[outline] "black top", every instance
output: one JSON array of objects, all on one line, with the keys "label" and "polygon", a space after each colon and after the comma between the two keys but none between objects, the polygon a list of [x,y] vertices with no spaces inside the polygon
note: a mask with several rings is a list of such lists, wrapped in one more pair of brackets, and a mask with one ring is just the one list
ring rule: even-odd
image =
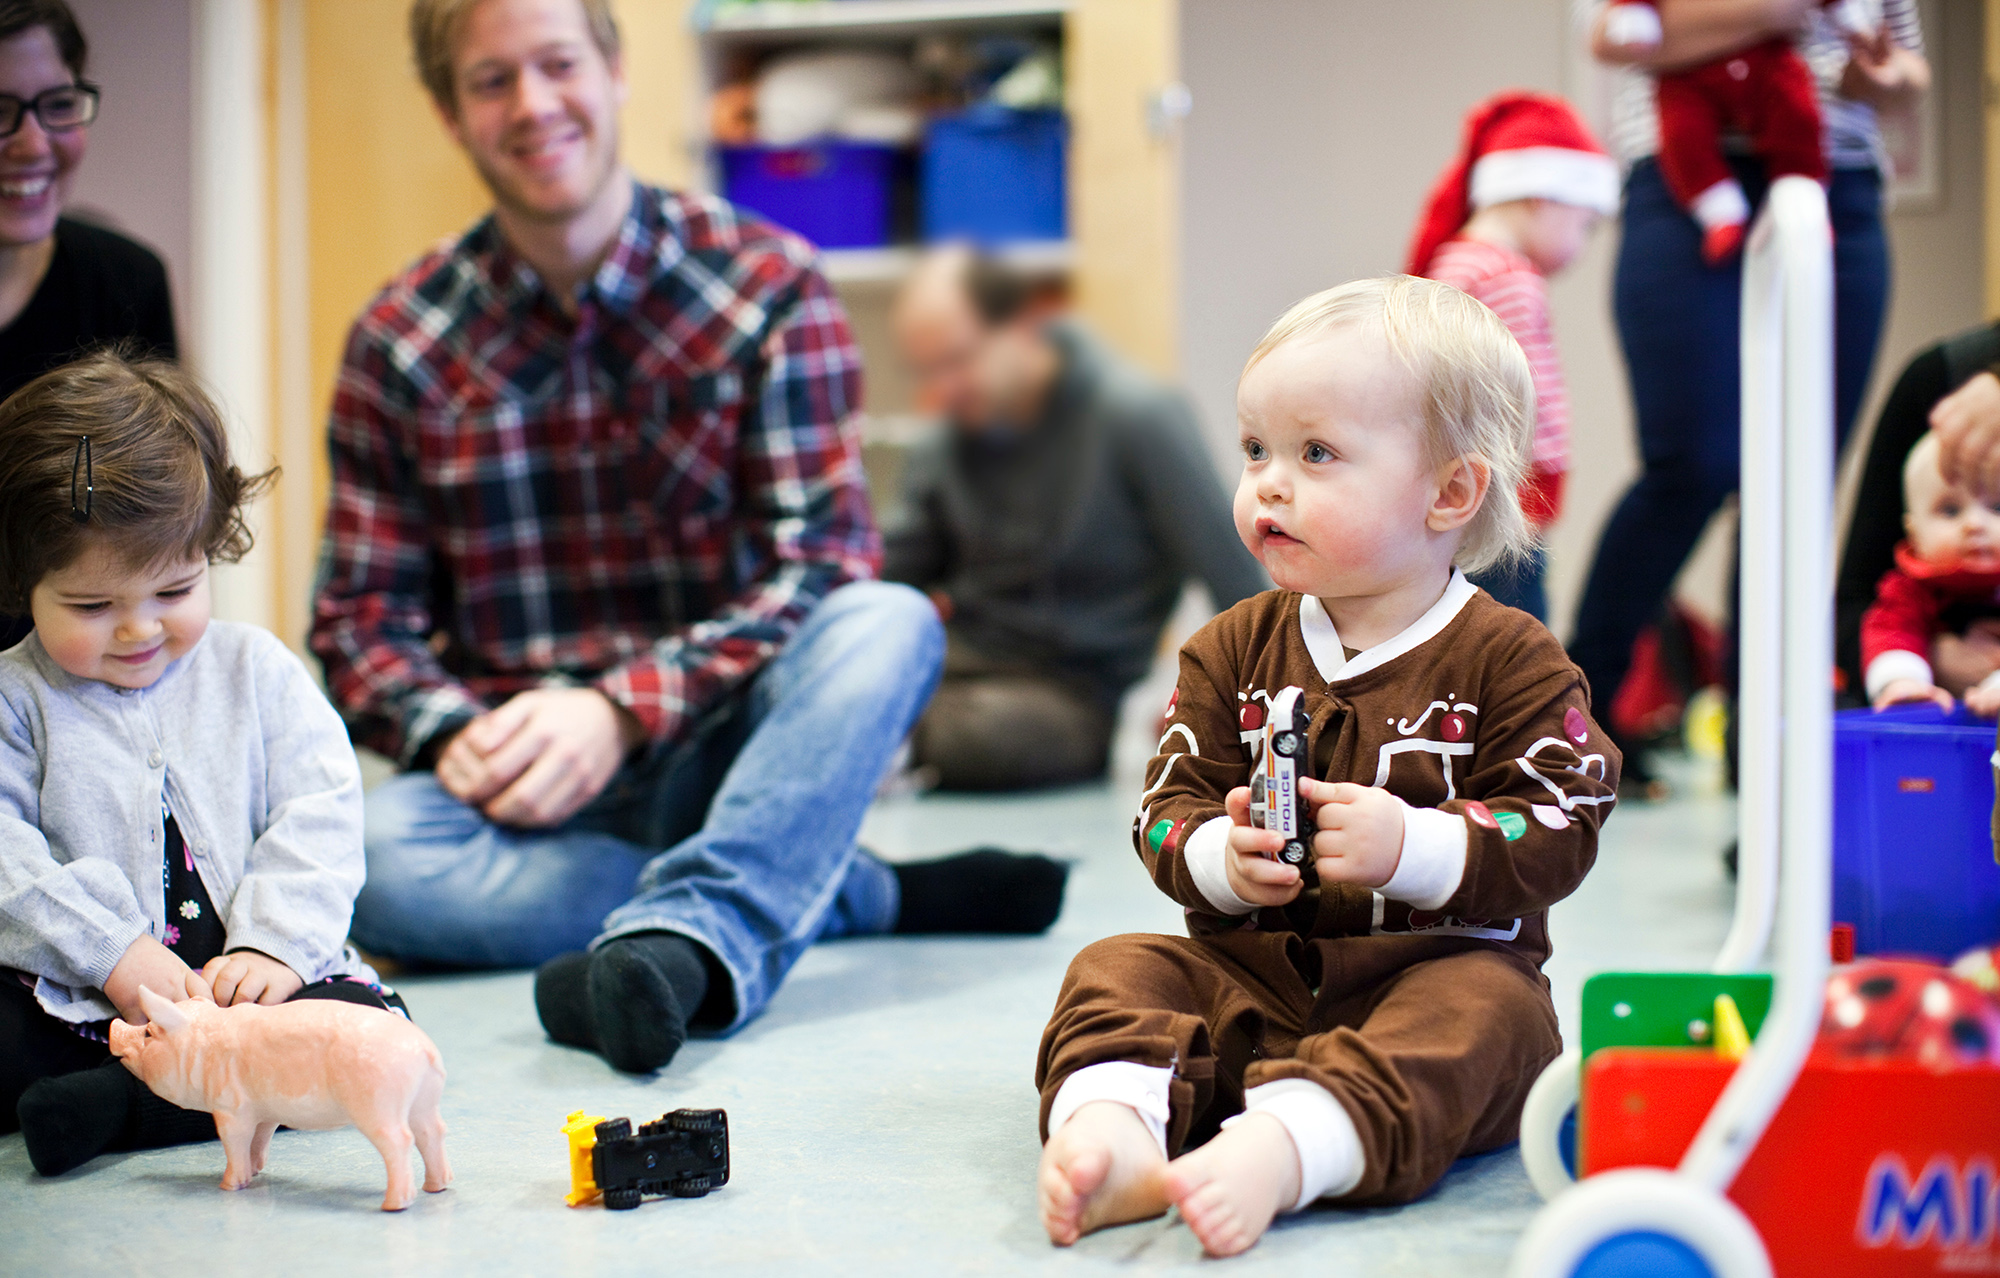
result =
[{"label": "black top", "polygon": [[211,959],[225,951],[225,925],[197,869],[175,818],[168,812],[163,818],[164,832],[163,885],[167,931],[162,943],[197,972]]},{"label": "black top", "polygon": [[133,338],[141,352],[176,358],[178,349],[164,264],[150,249],[111,231],[66,218],[57,221],[55,250],[44,279],[19,316],[0,332],[0,399],[8,396],[32,379],[97,347]]},{"label": "black top", "polygon": [[950,596],[952,637],[980,653],[1089,681],[1108,703],[1144,674],[1185,579],[1202,579],[1219,611],[1270,587],[1267,577],[1236,535],[1229,501],[1186,398],[1129,365],[1071,325],[1057,323],[1048,330],[1062,361],[1039,422],[1026,431],[972,438],[950,430],[912,452],[906,464],[902,511],[885,533],[885,578]]},{"label": "black top", "polygon": [[[57,222],[54,251],[46,274],[20,315],[0,332],[0,400],[5,398],[36,377],[95,348],[132,338],[139,352],[177,359],[178,351],[166,271],[160,259],[144,246],[111,231],[65,217]],[[27,619],[0,615],[0,651],[13,646],[33,628]]]},{"label": "black top", "polygon": [[1929,416],[1933,406],[1984,368],[1993,351],[2000,326],[1982,326],[1924,348],[1907,364],[1886,400],[1875,427],[1863,465],[1836,588],[1838,662],[1847,675],[1847,689],[1857,694],[1863,686],[1859,643],[1860,619],[1874,600],[1880,578],[1894,566],[1894,547],[1904,538],[1902,468],[1911,448],[1930,429]]}]

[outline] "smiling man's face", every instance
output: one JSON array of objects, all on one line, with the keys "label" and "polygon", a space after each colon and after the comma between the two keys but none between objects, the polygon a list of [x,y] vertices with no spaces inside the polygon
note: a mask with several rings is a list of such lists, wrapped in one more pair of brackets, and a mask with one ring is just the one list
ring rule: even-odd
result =
[{"label": "smiling man's face", "polygon": [[619,172],[617,113],[627,94],[621,64],[597,47],[579,0],[484,0],[466,16],[454,43],[452,62],[455,99],[446,122],[505,212],[529,222],[564,223],[588,210]]}]

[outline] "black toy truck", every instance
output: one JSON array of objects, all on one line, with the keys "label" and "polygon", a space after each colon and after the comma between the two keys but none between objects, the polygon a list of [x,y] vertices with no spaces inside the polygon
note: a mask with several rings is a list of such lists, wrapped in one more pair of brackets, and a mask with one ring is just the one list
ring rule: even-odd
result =
[{"label": "black toy truck", "polygon": [[600,1120],[594,1127],[595,1144],[590,1151],[591,1175],[607,1210],[635,1209],[646,1196],[698,1198],[728,1183],[730,1172],[727,1117],[722,1109],[676,1109],[634,1131],[628,1118]]}]

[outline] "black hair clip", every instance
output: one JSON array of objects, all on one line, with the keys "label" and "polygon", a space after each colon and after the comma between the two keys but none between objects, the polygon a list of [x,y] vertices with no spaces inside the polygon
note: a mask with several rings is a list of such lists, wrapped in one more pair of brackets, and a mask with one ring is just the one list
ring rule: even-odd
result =
[{"label": "black hair clip", "polygon": [[[73,460],[70,498],[72,515],[76,522],[85,523],[90,519],[94,503],[94,479],[90,438],[86,435],[78,437],[76,453]],[[77,484],[79,472],[83,479],[83,500],[80,505],[77,499]]]}]

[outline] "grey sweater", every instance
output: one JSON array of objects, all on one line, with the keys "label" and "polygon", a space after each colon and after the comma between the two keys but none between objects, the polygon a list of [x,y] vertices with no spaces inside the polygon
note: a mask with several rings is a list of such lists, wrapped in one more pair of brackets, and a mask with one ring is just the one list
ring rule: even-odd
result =
[{"label": "grey sweater", "polygon": [[1086,679],[1108,702],[1143,675],[1185,580],[1200,578],[1221,610],[1270,586],[1235,532],[1228,501],[1186,398],[1123,361],[1072,325],[1054,324],[1047,330],[1062,359],[1040,421],[1021,433],[973,438],[950,430],[916,448],[907,461],[902,506],[885,533],[885,578],[950,596],[952,637],[987,656]]},{"label": "grey sweater", "polygon": [[297,658],[272,635],[256,627],[218,621],[149,688],[132,692],[64,673],[33,634],[0,656],[0,965],[35,974],[41,1006],[63,1020],[86,1023],[116,1014],[100,988],[127,946],[140,935],[164,935],[162,799],[170,807],[209,895],[223,913],[228,946],[256,949],[287,964],[308,983],[338,974],[374,977],[344,943],[353,903],[364,879],[361,786],[357,762],[342,723]]}]

